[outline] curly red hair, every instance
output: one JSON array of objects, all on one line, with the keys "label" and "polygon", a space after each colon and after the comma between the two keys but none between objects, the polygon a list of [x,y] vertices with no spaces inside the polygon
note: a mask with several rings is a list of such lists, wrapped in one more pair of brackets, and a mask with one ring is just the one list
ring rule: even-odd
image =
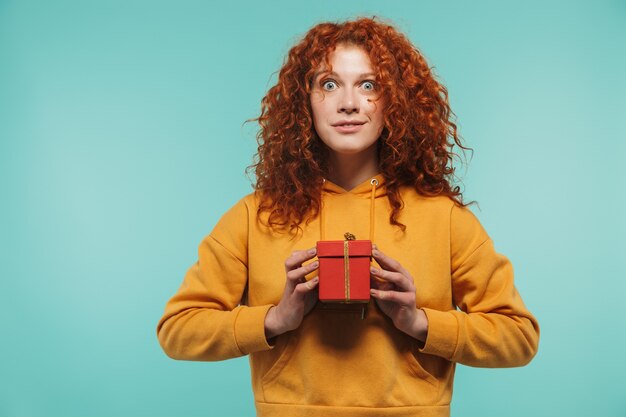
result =
[{"label": "curly red hair", "polygon": [[254,169],[257,180],[254,187],[260,197],[258,213],[269,212],[268,224],[279,229],[300,229],[300,223],[316,218],[320,209],[323,179],[327,171],[328,151],[313,127],[312,111],[309,100],[314,74],[319,67],[330,68],[329,56],[338,44],[360,46],[368,54],[387,105],[384,110],[385,127],[378,141],[379,169],[385,180],[387,196],[391,204],[390,223],[405,230],[405,225],[396,220],[403,205],[399,187],[410,186],[424,196],[447,195],[461,206],[465,206],[459,186],[451,187],[450,180],[456,171],[452,165],[454,144],[467,150],[461,143],[449,104],[447,89],[437,81],[426,60],[417,48],[391,24],[377,21],[374,15],[340,23],[324,22],[316,25],[307,32],[301,41],[291,48],[279,73],[278,81],[261,100],[261,116],[246,121],[258,121],[260,129],[257,135],[258,151],[247,171]]}]

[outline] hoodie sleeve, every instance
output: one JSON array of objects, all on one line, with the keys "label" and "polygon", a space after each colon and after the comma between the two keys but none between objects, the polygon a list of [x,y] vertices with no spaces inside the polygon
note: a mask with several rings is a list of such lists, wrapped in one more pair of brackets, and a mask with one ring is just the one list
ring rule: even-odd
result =
[{"label": "hoodie sleeve", "polygon": [[243,198],[223,215],[211,233],[203,239],[198,248],[198,260],[187,271],[182,284],[175,295],[167,302],[164,314],[157,324],[157,335],[159,342],[165,353],[173,359],[203,361],[217,361],[241,356],[258,351],[272,349],[265,337],[265,317],[272,304],[257,306],[249,306],[241,304],[247,281],[247,258],[248,208]]},{"label": "hoodie sleeve", "polygon": [[475,367],[513,367],[526,365],[535,355],[538,349],[539,333],[538,322],[525,306],[514,284],[513,267],[508,258],[495,250],[493,242],[474,214],[467,208],[453,204],[450,215],[451,269],[453,300],[458,309],[445,311],[422,307],[428,319],[427,339],[419,351],[443,357],[448,360]]}]

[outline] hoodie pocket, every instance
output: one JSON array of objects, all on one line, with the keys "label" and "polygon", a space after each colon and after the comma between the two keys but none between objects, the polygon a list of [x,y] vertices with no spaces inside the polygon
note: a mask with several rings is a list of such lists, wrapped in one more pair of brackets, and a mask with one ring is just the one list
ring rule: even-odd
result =
[{"label": "hoodie pocket", "polygon": [[420,360],[424,361],[428,359],[422,354],[419,354],[417,343],[415,339],[410,338],[409,343],[408,341],[409,347],[405,352],[405,356],[407,360],[410,369],[414,376],[418,378],[422,379],[430,383],[433,387],[437,387],[439,382],[436,377],[429,373],[423,366],[418,358],[418,354],[422,359]]},{"label": "hoodie pocket", "polygon": [[296,344],[294,338],[294,332],[289,332],[283,336],[285,336],[283,341],[284,345],[282,351],[274,363],[262,377],[261,381],[264,386],[272,382],[281,372],[285,366],[288,362],[291,356]]},{"label": "hoodie pocket", "polygon": [[439,395],[440,382],[426,370],[428,365],[424,367],[421,361],[431,359],[414,355],[418,347],[412,343],[413,339],[394,328],[392,323],[382,317],[372,316],[362,321],[359,314],[328,312],[321,314],[316,313],[304,319],[300,328],[290,332],[289,339],[285,339],[284,348],[261,379],[264,401],[270,403],[302,404],[324,406],[388,407],[418,405],[431,405]]}]

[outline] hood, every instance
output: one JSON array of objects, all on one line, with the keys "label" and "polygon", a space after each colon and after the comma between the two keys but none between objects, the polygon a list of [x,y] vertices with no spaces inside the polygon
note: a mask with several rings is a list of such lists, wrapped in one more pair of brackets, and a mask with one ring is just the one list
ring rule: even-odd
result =
[{"label": "hood", "polygon": [[350,194],[366,198],[371,198],[372,186],[371,180],[376,179],[378,182],[375,192],[375,197],[380,197],[386,195],[384,184],[385,182],[382,172],[376,175],[366,180],[359,184],[351,190],[347,190],[327,179],[324,179],[324,183],[322,189],[323,192],[330,194]]}]

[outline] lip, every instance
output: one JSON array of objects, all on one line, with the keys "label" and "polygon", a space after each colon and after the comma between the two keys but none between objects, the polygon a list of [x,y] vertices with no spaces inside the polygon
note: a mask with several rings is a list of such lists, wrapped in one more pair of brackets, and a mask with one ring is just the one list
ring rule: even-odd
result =
[{"label": "lip", "polygon": [[365,124],[366,122],[365,120],[355,119],[357,118],[353,119],[342,119],[334,123],[332,123],[332,126],[335,126],[349,124]]},{"label": "lip", "polygon": [[353,133],[358,131],[362,128],[363,124],[356,124],[352,125],[339,125],[333,126],[335,130],[336,130],[341,133]]}]

